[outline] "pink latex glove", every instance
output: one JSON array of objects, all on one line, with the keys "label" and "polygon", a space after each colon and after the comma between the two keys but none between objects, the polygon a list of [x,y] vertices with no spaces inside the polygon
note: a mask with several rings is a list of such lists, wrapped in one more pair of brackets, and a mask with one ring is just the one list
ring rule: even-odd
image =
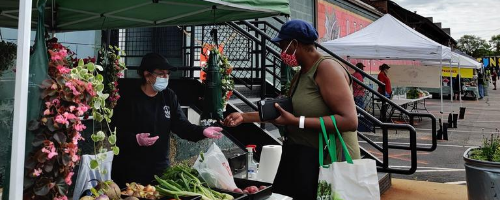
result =
[{"label": "pink latex glove", "polygon": [[154,144],[159,138],[159,136],[152,137],[148,137],[150,136],[150,133],[140,133],[136,135],[137,142],[139,145],[140,146],[150,146]]},{"label": "pink latex glove", "polygon": [[220,139],[223,135],[221,132],[223,129],[220,127],[207,127],[207,128],[203,130],[203,135],[208,138],[216,139]]}]

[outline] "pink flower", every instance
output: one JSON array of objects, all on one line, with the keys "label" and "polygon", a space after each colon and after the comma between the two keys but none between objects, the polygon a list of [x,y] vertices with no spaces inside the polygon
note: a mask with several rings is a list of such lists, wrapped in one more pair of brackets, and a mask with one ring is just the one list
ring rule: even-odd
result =
[{"label": "pink flower", "polygon": [[56,90],[58,88],[57,84],[52,84],[51,87],[51,89]]},{"label": "pink flower", "polygon": [[46,109],[43,113],[43,115],[48,115],[52,114],[50,111],[50,109]]},{"label": "pink flower", "polygon": [[65,180],[66,184],[71,185],[72,184],[72,180],[71,179],[74,174],[74,172],[69,172],[67,176],[66,175]]},{"label": "pink flower", "polygon": [[95,96],[96,94],[96,92],[95,92],[91,83],[87,83],[87,85],[85,85],[85,87],[87,91],[91,96]]},{"label": "pink flower", "polygon": [[78,123],[80,124],[75,124],[74,127],[75,130],[78,131],[82,131],[86,129],[86,126],[82,124]]},{"label": "pink flower", "polygon": [[63,49],[60,49],[58,53],[59,53],[59,56],[64,57],[68,56],[67,55],[67,50],[65,48],[61,48]]},{"label": "pink flower", "polygon": [[81,116],[86,112],[87,112],[90,107],[86,105],[82,104],[81,104],[76,108],[78,112],[77,111],[77,115]]},{"label": "pink flower", "polygon": [[54,199],[52,200],[68,200],[67,196],[63,195],[64,196],[54,197]]},{"label": "pink flower", "polygon": [[121,72],[119,72],[115,75],[118,77],[123,77],[123,73]]},{"label": "pink flower", "polygon": [[66,86],[72,90],[73,94],[74,95],[76,96],[82,94],[74,87],[76,86],[73,86],[72,82],[66,82],[65,85]]},{"label": "pink flower", "polygon": [[46,108],[50,108],[52,105],[52,103],[50,102],[45,102]]},{"label": "pink flower", "polygon": [[52,104],[53,104],[57,106],[61,103],[60,102],[59,99],[54,99],[53,101],[52,99]]},{"label": "pink flower", "polygon": [[67,124],[65,125],[69,124],[69,122],[63,115],[57,115],[55,119],[56,122],[60,124]]},{"label": "pink flower", "polygon": [[43,153],[47,153],[47,157],[49,160],[53,158],[53,157],[58,155],[58,153],[57,153],[53,143],[54,142],[50,142],[48,146],[45,146],[42,150]]},{"label": "pink flower", "polygon": [[72,106],[69,107],[71,113],[72,112],[74,111],[76,107],[72,105]]},{"label": "pink flower", "polygon": [[80,157],[78,155],[74,154],[71,156],[72,161],[74,162],[78,162],[80,159]]},{"label": "pink flower", "polygon": [[66,112],[62,115],[68,120],[72,120],[77,118],[74,114]]},{"label": "pink flower", "polygon": [[32,175],[35,177],[37,177],[41,175],[42,171],[42,169],[38,168],[39,169],[34,169],[34,171]]},{"label": "pink flower", "polygon": [[59,73],[63,74],[67,74],[68,73],[72,71],[70,69],[65,67],[61,65],[58,65],[56,68],[58,69]]}]

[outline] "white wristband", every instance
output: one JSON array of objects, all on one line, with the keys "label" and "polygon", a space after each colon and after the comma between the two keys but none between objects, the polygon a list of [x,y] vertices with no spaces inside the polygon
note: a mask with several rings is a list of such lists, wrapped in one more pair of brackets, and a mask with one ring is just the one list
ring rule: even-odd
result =
[{"label": "white wristband", "polygon": [[305,127],[304,128],[305,120],[305,116],[300,116],[299,121],[299,127],[300,129],[304,129]]}]

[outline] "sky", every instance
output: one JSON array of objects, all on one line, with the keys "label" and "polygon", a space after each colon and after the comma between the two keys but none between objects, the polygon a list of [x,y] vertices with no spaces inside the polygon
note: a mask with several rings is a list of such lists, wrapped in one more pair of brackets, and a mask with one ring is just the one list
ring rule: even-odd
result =
[{"label": "sky", "polygon": [[441,22],[443,28],[451,28],[451,34],[454,39],[457,40],[464,35],[476,35],[487,41],[489,41],[493,35],[500,35],[500,0],[391,0],[409,11],[417,11],[417,14],[426,17],[433,17],[433,22]]}]

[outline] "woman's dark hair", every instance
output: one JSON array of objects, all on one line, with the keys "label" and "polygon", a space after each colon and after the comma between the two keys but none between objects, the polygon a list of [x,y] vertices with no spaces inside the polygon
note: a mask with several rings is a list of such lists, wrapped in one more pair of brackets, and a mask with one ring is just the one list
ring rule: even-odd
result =
[{"label": "woman's dark hair", "polygon": [[391,68],[386,64],[381,64],[383,65],[379,66],[379,70],[382,71],[386,69],[387,69]]}]

